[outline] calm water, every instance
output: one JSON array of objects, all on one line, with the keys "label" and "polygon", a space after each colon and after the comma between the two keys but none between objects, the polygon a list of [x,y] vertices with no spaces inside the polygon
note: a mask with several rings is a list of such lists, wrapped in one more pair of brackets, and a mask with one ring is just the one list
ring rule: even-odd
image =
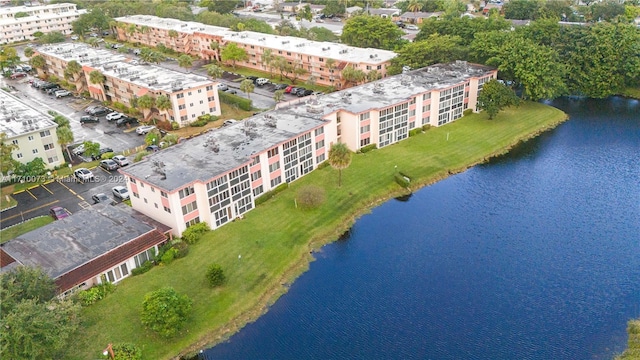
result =
[{"label": "calm water", "polygon": [[324,247],[310,267],[268,313],[223,344],[205,352],[206,359],[554,359],[608,359],[625,348],[627,319],[640,316],[640,102],[614,98],[606,100],[557,100],[551,104],[571,114],[571,120],[492,163],[479,166],[414,193],[407,201],[390,200],[357,221],[348,237]]}]

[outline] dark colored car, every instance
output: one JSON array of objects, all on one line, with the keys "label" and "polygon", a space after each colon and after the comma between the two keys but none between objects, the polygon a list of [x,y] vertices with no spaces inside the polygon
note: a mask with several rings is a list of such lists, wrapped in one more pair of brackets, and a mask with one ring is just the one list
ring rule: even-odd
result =
[{"label": "dark colored car", "polygon": [[290,94],[295,95],[299,94],[297,93],[299,92],[303,92],[307,89],[300,87],[295,87],[291,90]]},{"label": "dark colored car", "polygon": [[274,90],[284,90],[290,85],[286,84],[277,84],[274,86]]},{"label": "dark colored car", "polygon": [[255,84],[257,79],[259,78],[256,76],[248,76],[245,78],[250,80]]},{"label": "dark colored car", "polygon": [[305,90],[300,90],[295,94],[299,97],[302,97],[312,95],[314,93],[313,90],[303,89]]},{"label": "dark colored car", "polygon": [[70,215],[67,210],[61,207],[57,206],[51,208],[49,213],[50,215],[55,220],[59,220],[70,216]]},{"label": "dark colored car", "polygon": [[108,148],[101,148],[98,155],[96,156],[92,156],[93,161],[94,160],[97,160],[101,158],[103,154],[111,152],[114,152],[113,149],[106,147]]},{"label": "dark colored car", "polygon": [[80,118],[80,122],[81,124],[90,123],[95,123],[99,122],[99,118],[95,116],[85,115]]},{"label": "dark colored car", "polygon": [[133,124],[137,122],[137,119],[133,117],[129,117],[125,116],[126,117],[122,117],[116,121],[116,126],[120,127],[128,124]]},{"label": "dark colored car", "polygon": [[50,89],[54,89],[60,88],[59,85],[52,83],[46,83],[46,84],[39,86],[40,90],[47,91]]},{"label": "dark colored car", "polygon": [[110,200],[108,196],[103,193],[99,193],[92,196],[92,200],[94,201],[94,205],[95,204],[103,202],[109,202]]},{"label": "dark colored car", "polygon": [[46,93],[50,95],[52,95],[57,91],[61,89],[59,85],[55,85],[55,86],[49,88],[45,90]]},{"label": "dark colored car", "polygon": [[160,150],[159,146],[155,145],[150,145],[146,147],[145,150],[149,152],[156,152]]},{"label": "dark colored car", "polygon": [[97,116],[103,116],[111,112],[109,109],[102,107],[98,107],[93,109],[89,112],[90,115]]}]

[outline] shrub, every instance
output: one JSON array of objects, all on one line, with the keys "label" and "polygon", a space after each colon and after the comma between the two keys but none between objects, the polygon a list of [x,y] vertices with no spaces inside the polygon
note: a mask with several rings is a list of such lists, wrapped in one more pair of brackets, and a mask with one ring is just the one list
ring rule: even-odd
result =
[{"label": "shrub", "polygon": [[360,149],[361,154],[362,153],[366,153],[373,150],[377,149],[377,148],[376,144],[372,144],[365,146]]},{"label": "shrub", "polygon": [[426,132],[427,131],[431,128],[431,125],[430,124],[426,124],[422,126],[422,130]]},{"label": "shrub", "polygon": [[400,172],[396,172],[394,176],[396,183],[405,188],[408,188],[410,184],[410,178],[402,173]]},{"label": "shrub", "polygon": [[141,320],[144,325],[164,337],[173,337],[182,327],[186,321],[191,311],[192,301],[188,296],[179,294],[171,287],[165,287],[153,292],[146,294],[142,305]]},{"label": "shrub", "polygon": [[241,109],[249,112],[252,108],[252,101],[232,94],[226,93],[228,92],[219,91],[219,97],[221,102],[231,105],[237,105]]},{"label": "shrub", "polygon": [[121,344],[114,344],[112,347],[113,352],[116,360],[143,360],[142,354],[142,350],[136,346],[132,344],[126,343]]},{"label": "shrub", "polygon": [[201,222],[193,225],[188,228],[183,232],[182,237],[183,241],[189,244],[193,244],[197,242],[205,232],[209,231],[210,229],[209,225],[205,222]]},{"label": "shrub", "polygon": [[173,247],[172,247],[165,251],[164,253],[161,257],[161,262],[167,265],[171,263],[176,257],[178,250]]},{"label": "shrub", "polygon": [[134,162],[138,162],[142,160],[143,157],[149,154],[149,152],[145,151],[139,151],[134,158]]},{"label": "shrub", "polygon": [[187,243],[182,241],[178,241],[173,243],[172,247],[176,250],[175,259],[184,257],[189,253],[189,249]]},{"label": "shrub", "polygon": [[145,261],[142,265],[136,268],[132,269],[131,274],[133,275],[131,276],[139,275],[145,273],[151,269],[154,265],[153,262],[149,261]]},{"label": "shrub", "polygon": [[320,187],[312,185],[302,187],[298,192],[297,202],[300,207],[304,209],[312,209],[317,207],[324,203],[326,199],[326,194],[324,189]]},{"label": "shrub", "polygon": [[87,290],[80,291],[77,296],[80,301],[82,305],[87,306],[91,305],[104,298],[110,293],[115,290],[115,285],[109,282],[106,282],[103,275],[103,280],[104,282],[91,288]]},{"label": "shrub", "polygon": [[211,287],[216,287],[222,285],[226,282],[226,277],[223,270],[221,266],[217,264],[213,264],[208,267],[206,274],[206,277]]},{"label": "shrub", "polygon": [[189,126],[194,127],[202,127],[206,125],[208,121],[200,119],[190,123]]},{"label": "shrub", "polygon": [[101,157],[101,159],[112,159],[115,155],[115,153],[113,152],[106,152],[108,153],[104,153]]},{"label": "shrub", "polygon": [[156,123],[157,128],[163,130],[168,131],[173,130],[172,124],[169,121],[165,120],[161,120]]},{"label": "shrub", "polygon": [[409,137],[410,137],[414,136],[423,132],[422,128],[415,128],[417,129],[413,129],[409,131]]},{"label": "shrub", "polygon": [[173,121],[172,120],[171,125],[172,130],[178,130],[180,127],[179,123],[175,121]]},{"label": "shrub", "polygon": [[121,112],[128,112],[128,107],[125,105],[119,102],[114,102],[112,105],[113,108],[120,111]]},{"label": "shrub", "polygon": [[284,183],[270,191],[266,192],[254,201],[256,206],[263,203],[267,201],[273,197],[280,192],[288,188],[288,183]]}]

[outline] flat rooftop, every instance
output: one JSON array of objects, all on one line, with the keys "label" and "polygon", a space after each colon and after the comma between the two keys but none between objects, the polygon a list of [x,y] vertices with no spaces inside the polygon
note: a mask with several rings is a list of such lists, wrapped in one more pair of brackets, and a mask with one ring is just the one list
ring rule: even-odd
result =
[{"label": "flat rooftop", "polygon": [[148,64],[142,65],[131,64],[129,58],[122,54],[115,54],[106,49],[92,47],[82,43],[64,43],[38,47],[37,51],[66,61],[77,60],[82,66],[90,66],[100,70],[104,75],[120,79],[154,91],[163,91],[170,93],[178,90],[216,83],[206,77],[190,73],[185,73]]},{"label": "flat rooftop", "polygon": [[161,18],[149,15],[133,15],[124,17],[116,18],[117,21],[176,31],[192,34],[198,32],[218,36],[227,41],[270,48],[287,52],[294,52],[307,55],[357,63],[380,64],[388,61],[396,56],[396,52],[371,48],[360,48],[337,43],[313,41],[302,38],[267,34],[249,31],[236,32],[222,27],[212,26],[194,22],[189,22],[172,19]]},{"label": "flat rooftop", "polygon": [[9,139],[33,132],[53,128],[57,126],[53,120],[53,117],[45,113],[39,111],[22,102],[17,98],[1,89],[0,91],[0,133],[5,133]]},{"label": "flat rooftop", "polygon": [[185,141],[150,155],[141,161],[120,169],[121,173],[135,177],[167,191],[173,191],[181,188],[195,181],[205,182],[249,162],[255,155],[265,151],[277,144],[289,140],[310,130],[322,126],[326,121],[315,116],[301,115],[281,109],[277,114],[273,112],[263,113],[225,127],[211,130],[204,134]]},{"label": "flat rooftop", "polygon": [[26,266],[41,266],[51,277],[55,278],[68,272],[128,242],[154,230],[154,227],[136,219],[118,206],[98,204],[82,210],[69,217],[55,221],[45,226],[20,236],[2,245],[2,249],[13,258]]},{"label": "flat rooftop", "polygon": [[[76,4],[66,3],[61,4],[57,4],[37,6],[24,6],[2,7],[0,9],[0,25],[7,25],[15,23],[20,23],[38,20],[44,20],[56,18],[67,17],[73,14],[81,15],[88,11],[85,9],[76,9]],[[19,13],[17,12],[23,12],[31,15],[25,17],[17,18],[7,15]],[[71,5],[73,8],[67,10]],[[48,12],[43,12],[44,10],[48,10]]]}]

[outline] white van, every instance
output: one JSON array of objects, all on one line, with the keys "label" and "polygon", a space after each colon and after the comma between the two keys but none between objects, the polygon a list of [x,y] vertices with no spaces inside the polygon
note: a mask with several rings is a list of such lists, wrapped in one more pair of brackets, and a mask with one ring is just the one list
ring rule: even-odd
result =
[{"label": "white van", "polygon": [[258,86],[262,86],[268,84],[269,82],[269,80],[265,78],[258,78],[257,80],[256,78],[256,83]]}]

